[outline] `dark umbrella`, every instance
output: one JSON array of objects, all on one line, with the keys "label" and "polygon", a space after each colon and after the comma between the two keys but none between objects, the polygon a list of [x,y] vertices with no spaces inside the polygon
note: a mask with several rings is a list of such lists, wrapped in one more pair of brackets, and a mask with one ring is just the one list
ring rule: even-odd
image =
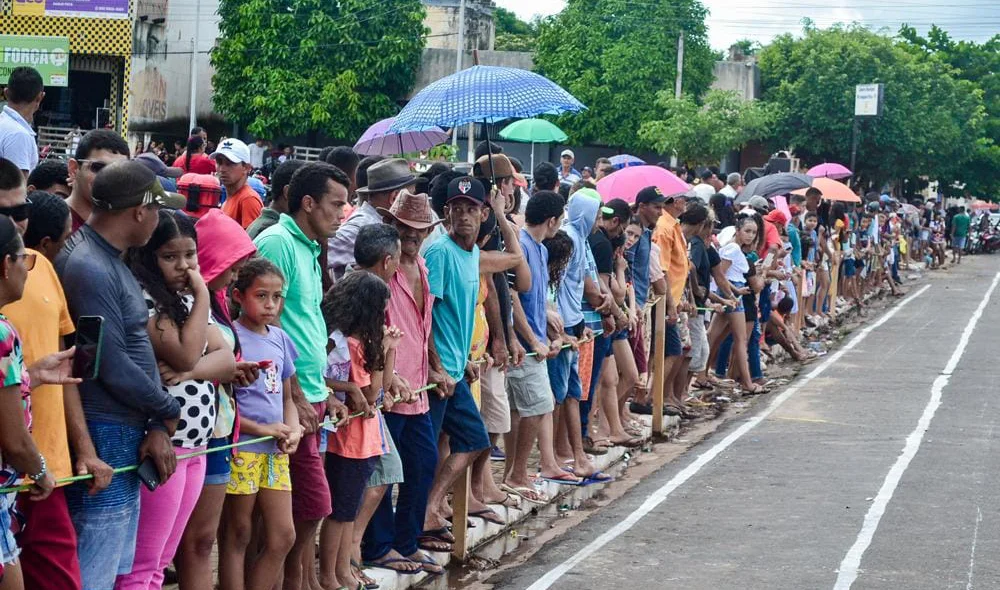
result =
[{"label": "dark umbrella", "polygon": [[754,179],[745,186],[735,201],[738,204],[748,201],[753,196],[760,196],[768,198],[774,195],[785,194],[795,190],[811,186],[813,180],[810,176],[800,173],[777,173]]}]

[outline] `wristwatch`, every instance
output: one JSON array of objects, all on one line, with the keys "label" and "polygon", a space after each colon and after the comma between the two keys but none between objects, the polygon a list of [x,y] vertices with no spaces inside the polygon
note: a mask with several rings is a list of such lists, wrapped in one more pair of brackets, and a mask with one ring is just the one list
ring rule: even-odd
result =
[{"label": "wristwatch", "polygon": [[47,474],[47,464],[45,459],[43,455],[39,454],[39,459],[41,463],[41,467],[39,473],[32,475],[27,475],[28,479],[37,482],[44,478]]}]

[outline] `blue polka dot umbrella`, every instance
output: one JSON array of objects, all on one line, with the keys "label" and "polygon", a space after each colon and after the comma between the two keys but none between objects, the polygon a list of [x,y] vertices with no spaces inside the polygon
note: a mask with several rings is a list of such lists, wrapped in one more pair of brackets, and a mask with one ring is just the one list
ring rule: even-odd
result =
[{"label": "blue polka dot umbrella", "polygon": [[516,68],[477,65],[432,83],[413,97],[397,116],[389,132],[417,131],[435,127],[454,127],[469,123],[491,123],[509,119],[522,119],[544,114],[556,115],[568,112],[577,112],[587,107],[555,83],[542,76],[529,71]]}]

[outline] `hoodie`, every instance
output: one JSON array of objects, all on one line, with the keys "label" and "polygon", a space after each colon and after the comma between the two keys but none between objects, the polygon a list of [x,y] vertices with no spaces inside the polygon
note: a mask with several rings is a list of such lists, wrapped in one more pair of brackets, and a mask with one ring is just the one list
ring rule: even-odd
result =
[{"label": "hoodie", "polygon": [[[207,284],[216,278],[239,261],[256,253],[256,247],[240,224],[226,215],[219,209],[211,209],[197,221],[195,226],[198,237],[198,258],[200,270]],[[223,311],[228,315],[225,289],[212,293]],[[230,318],[226,317],[227,323]]]},{"label": "hoodie", "polygon": [[596,265],[589,247],[588,238],[594,226],[601,203],[599,195],[592,189],[582,189],[570,196],[567,208],[567,216],[563,223],[562,229],[568,234],[574,245],[574,249],[562,280],[557,298],[558,309],[567,329],[577,325],[584,321],[583,306],[584,277],[588,274],[596,274]]}]

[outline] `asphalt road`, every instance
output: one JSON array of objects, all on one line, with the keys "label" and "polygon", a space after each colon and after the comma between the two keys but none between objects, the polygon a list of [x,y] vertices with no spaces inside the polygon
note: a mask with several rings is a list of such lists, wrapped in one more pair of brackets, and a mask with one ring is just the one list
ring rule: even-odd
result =
[{"label": "asphalt road", "polygon": [[932,278],[928,289],[912,288],[908,297],[845,340],[842,347],[759,406],[757,411],[732,422],[555,542],[549,543],[524,564],[492,579],[497,589],[584,590],[601,588],[654,589],[817,589],[830,588],[899,589],[1000,588],[1000,464],[997,426],[1000,421],[1000,288],[1000,258],[981,255]]}]

